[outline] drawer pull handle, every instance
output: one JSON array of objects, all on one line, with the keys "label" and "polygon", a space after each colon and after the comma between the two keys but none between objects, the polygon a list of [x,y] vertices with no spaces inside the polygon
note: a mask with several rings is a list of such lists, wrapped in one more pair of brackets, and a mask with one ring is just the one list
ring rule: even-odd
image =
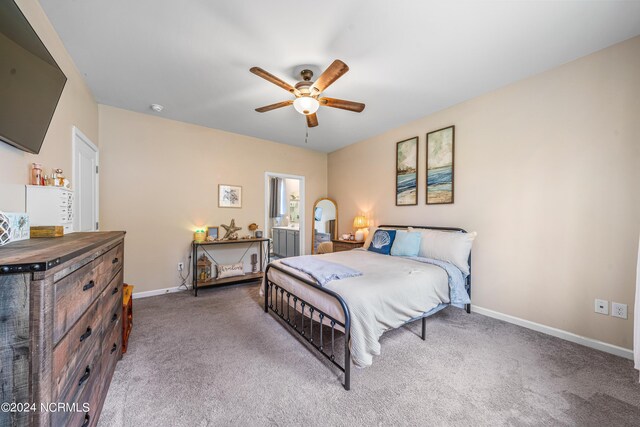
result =
[{"label": "drawer pull handle", "polygon": [[90,375],[91,371],[90,367],[88,366],[87,366],[84,373],[80,379],[78,385],[79,386],[81,386],[86,382]]},{"label": "drawer pull handle", "polygon": [[115,257],[117,258],[115,258],[112,260],[112,264],[115,264],[119,262],[119,258]]},{"label": "drawer pull handle", "polygon": [[88,427],[90,423],[90,419],[91,419],[90,415],[87,413],[84,418],[84,421],[81,427]]},{"label": "drawer pull handle", "polygon": [[117,313],[114,313],[111,319],[111,322],[115,322],[117,319]]},{"label": "drawer pull handle", "polygon": [[112,292],[112,295],[114,295],[118,293],[118,287],[115,287]]},{"label": "drawer pull handle", "polygon": [[80,342],[82,342],[86,339],[91,336],[92,332],[92,331],[91,327],[88,327],[85,333],[83,333],[80,337]]},{"label": "drawer pull handle", "polygon": [[95,285],[95,283],[92,279],[91,281],[83,286],[83,291],[86,291],[94,287]]},{"label": "drawer pull handle", "polygon": [[117,345],[118,344],[114,343],[111,349],[110,353],[114,353],[117,349]]}]

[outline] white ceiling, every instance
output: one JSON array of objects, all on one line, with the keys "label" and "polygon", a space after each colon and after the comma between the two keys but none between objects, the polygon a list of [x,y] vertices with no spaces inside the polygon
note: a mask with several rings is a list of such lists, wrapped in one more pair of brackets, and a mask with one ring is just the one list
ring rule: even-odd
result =
[{"label": "white ceiling", "polygon": [[[152,102],[164,105],[163,117],[328,152],[375,135],[447,107],[640,34],[640,1],[519,1],[317,0],[254,0],[232,1],[191,0],[40,0],[46,12],[94,94],[99,103],[155,115],[148,107]],[[291,107],[260,114],[253,108],[292,98],[288,92],[248,72],[251,66],[259,66],[293,84],[293,68],[301,64],[315,64],[324,70],[336,57],[349,64],[350,71],[325,91],[326,96],[363,102],[367,105],[363,114],[323,107],[318,112],[319,127],[309,129],[309,143],[305,145],[306,120]]]}]

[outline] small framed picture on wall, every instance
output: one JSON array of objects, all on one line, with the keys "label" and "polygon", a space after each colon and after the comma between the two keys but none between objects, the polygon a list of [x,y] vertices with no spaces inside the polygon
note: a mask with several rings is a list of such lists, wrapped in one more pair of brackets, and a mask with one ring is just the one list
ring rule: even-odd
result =
[{"label": "small framed picture on wall", "polygon": [[242,208],[242,186],[237,186],[231,185],[219,184],[218,189],[218,206],[226,208]]}]

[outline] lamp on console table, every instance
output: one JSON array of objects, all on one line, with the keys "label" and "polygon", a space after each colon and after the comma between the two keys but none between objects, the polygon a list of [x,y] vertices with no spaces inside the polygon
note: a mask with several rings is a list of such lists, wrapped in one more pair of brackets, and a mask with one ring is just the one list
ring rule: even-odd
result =
[{"label": "lamp on console table", "polygon": [[356,230],[355,236],[355,240],[359,242],[364,241],[365,237],[364,229],[368,226],[366,218],[363,216],[356,216],[354,219],[353,226]]}]

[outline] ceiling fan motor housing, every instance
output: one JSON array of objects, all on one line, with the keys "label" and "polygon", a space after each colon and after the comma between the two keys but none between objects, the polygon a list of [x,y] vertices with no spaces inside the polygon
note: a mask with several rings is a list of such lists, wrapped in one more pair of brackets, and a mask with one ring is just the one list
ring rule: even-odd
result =
[{"label": "ceiling fan motor housing", "polygon": [[297,89],[304,95],[309,95],[310,91],[310,87],[312,86],[313,82],[309,81],[301,81],[296,84],[295,87]]}]

